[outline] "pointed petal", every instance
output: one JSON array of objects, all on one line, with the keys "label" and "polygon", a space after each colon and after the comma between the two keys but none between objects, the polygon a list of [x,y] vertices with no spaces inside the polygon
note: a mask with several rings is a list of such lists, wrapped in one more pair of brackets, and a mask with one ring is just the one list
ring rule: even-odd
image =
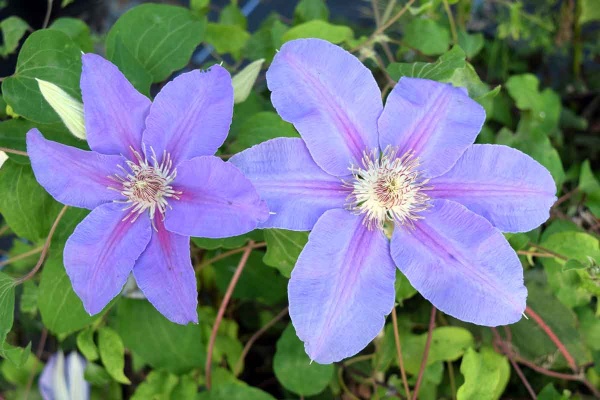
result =
[{"label": "pointed petal", "polygon": [[53,380],[56,367],[58,353],[50,357],[45,365],[39,378],[38,385],[43,400],[57,400],[54,395],[54,384]]},{"label": "pointed petal", "polygon": [[67,382],[69,391],[70,399],[74,400],[77,399],[88,400],[90,395],[90,385],[84,378],[84,373],[86,365],[85,359],[75,351],[73,351],[67,356],[66,365],[68,382]]},{"label": "pointed petal", "polygon": [[170,208],[166,213],[165,227],[169,230],[183,235],[212,238],[219,238],[240,235],[248,232],[256,228],[258,223],[264,221],[268,218],[268,210],[266,204],[260,198],[250,181],[233,165],[213,156],[203,156],[186,161],[180,164],[177,169],[177,176],[173,184],[175,190],[182,192],[178,200],[173,199],[169,203]]},{"label": "pointed petal", "polygon": [[380,133],[379,142],[382,149],[389,145],[399,148],[400,155],[411,150],[419,157],[425,170],[424,174],[429,177],[438,176],[450,169],[467,147],[473,143],[485,120],[485,110],[477,103],[468,97],[464,90],[448,84],[422,79],[402,77],[388,97],[378,124]]},{"label": "pointed petal", "polygon": [[118,172],[117,166],[124,163],[125,159],[118,155],[105,155],[91,151],[85,151],[45,139],[37,129],[32,129],[27,134],[27,150],[36,179],[57,201],[70,206],[92,209],[102,204],[116,200],[122,197],[118,191],[107,189],[115,186],[115,181],[108,177]]},{"label": "pointed petal", "polygon": [[150,100],[136,90],[115,65],[95,54],[86,54],[82,56],[83,68],[80,82],[84,107],[85,128],[89,145],[92,150],[106,154],[121,154],[125,156],[130,155],[130,146],[139,152],[146,118],[150,109]]},{"label": "pointed petal", "polygon": [[67,273],[70,278],[75,292],[80,297],[87,312],[92,315],[101,311],[121,290],[136,261],[150,240],[151,234],[151,225],[149,219],[143,214],[133,223],[123,220],[127,212],[122,210],[123,206],[116,203],[107,203],[95,209],[76,227],[74,232],[67,241],[64,252],[64,262]]},{"label": "pointed petal", "polygon": [[304,231],[311,230],[316,222],[326,210],[337,208],[343,208],[350,189],[344,188],[341,179],[328,174],[318,167],[310,155],[303,140],[298,138],[278,138],[261,143],[234,156],[229,161],[238,167],[253,184],[260,195],[267,202],[271,215],[268,220],[259,226],[266,228],[277,228]]},{"label": "pointed petal", "polygon": [[536,228],[549,218],[549,210],[556,200],[555,192],[556,188],[553,178],[545,168],[531,157],[515,149],[498,145],[473,145],[467,149],[451,170],[441,176],[431,180],[430,185],[434,188],[428,193],[433,197],[452,200],[460,203],[472,211],[484,217],[502,232],[525,232]]},{"label": "pointed petal", "polygon": [[395,295],[394,283],[395,277],[395,268],[389,253],[389,241],[379,230],[368,231],[363,225],[361,217],[353,215],[344,210],[335,209],[326,212],[318,221],[309,237],[309,241],[302,252],[292,273],[288,288],[289,296],[289,312],[299,338],[305,342],[305,349],[311,359],[322,364],[331,363],[353,355],[362,350],[382,329],[387,315],[393,307]]},{"label": "pointed petal", "polygon": [[233,107],[233,89],[229,72],[218,64],[205,71],[194,70],[180,75],[166,85],[155,98],[146,122],[146,129],[144,133],[143,140],[146,146],[152,146],[158,156],[166,151],[170,154],[175,165],[183,161],[199,156],[213,155],[222,144],[227,136],[232,119]]},{"label": "pointed petal", "polygon": [[518,321],[524,311],[527,293],[523,280],[523,271],[519,259],[502,234],[484,218],[470,211],[460,204],[446,200],[433,200],[431,210],[422,213],[423,219],[416,222],[414,230],[404,227],[396,227],[391,242],[392,256],[398,267],[406,276],[414,288],[440,310],[461,320],[487,326],[505,325]]},{"label": "pointed petal", "polygon": [[66,377],[65,360],[63,352],[59,351],[56,357],[56,365],[53,371],[52,381],[53,387],[53,394],[56,399],[68,399],[69,397],[67,382]]},{"label": "pointed petal", "polygon": [[189,237],[178,235],[166,230],[160,217],[155,217],[155,223],[157,230],[153,232],[152,238],[147,248],[137,262],[133,270],[134,276],[139,287],[147,298],[159,312],[171,321],[179,324],[198,323],[197,309],[197,291],[195,274],[191,262]]},{"label": "pointed petal", "polygon": [[300,39],[285,43],[275,57],[267,73],[268,88],[272,91],[271,100],[281,117],[294,125],[301,135],[314,159],[323,170],[335,176],[347,176],[351,164],[358,164],[365,150],[374,149],[378,147],[377,128],[377,120],[383,109],[380,90],[371,72],[354,56],[340,47],[319,39]]}]

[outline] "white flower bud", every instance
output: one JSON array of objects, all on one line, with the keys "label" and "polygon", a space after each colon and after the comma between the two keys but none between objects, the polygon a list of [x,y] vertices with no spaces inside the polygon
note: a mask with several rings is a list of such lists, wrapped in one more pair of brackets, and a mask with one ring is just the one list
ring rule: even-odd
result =
[{"label": "white flower bud", "polygon": [[76,100],[62,89],[53,83],[38,79],[36,79],[42,95],[58,115],[71,133],[77,138],[85,140],[86,136],[83,112],[83,104]]}]

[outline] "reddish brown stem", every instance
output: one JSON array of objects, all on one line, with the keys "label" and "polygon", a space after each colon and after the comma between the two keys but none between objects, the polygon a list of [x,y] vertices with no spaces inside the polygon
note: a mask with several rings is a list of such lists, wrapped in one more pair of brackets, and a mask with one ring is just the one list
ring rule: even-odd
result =
[{"label": "reddish brown stem", "polygon": [[255,243],[251,240],[246,246],[239,263],[230,282],[220,306],[210,336],[208,347],[207,357],[205,367],[205,382],[207,389],[211,389],[211,377],[212,357],[217,334],[218,330],[231,297],[243,270],[254,247]]},{"label": "reddish brown stem", "polygon": [[[220,254],[199,264],[195,269],[196,272],[200,271],[204,267],[220,260],[245,251],[246,247],[241,248],[233,249]],[[266,246],[266,242],[260,242],[252,245],[253,249],[264,247]]]},{"label": "reddish brown stem", "polygon": [[578,368],[574,358],[569,352],[566,347],[539,315],[533,311],[530,307],[526,307],[525,313],[534,320],[547,335],[557,347],[566,360],[571,369],[576,373],[578,372]]},{"label": "reddish brown stem", "polygon": [[415,385],[414,390],[413,400],[417,400],[419,391],[423,376],[427,363],[428,356],[431,344],[433,330],[435,325],[436,307],[432,306],[427,337],[423,356],[418,374],[417,380]]},{"label": "reddish brown stem", "polygon": [[59,223],[69,206],[64,206],[59,213],[56,218],[51,228],[41,251],[41,253],[37,263],[31,271],[24,276],[16,280],[14,284],[18,285],[32,278],[37,272],[43,264],[51,243],[52,238]]},{"label": "reddish brown stem", "polygon": [[25,156],[28,157],[28,156],[27,152],[13,149],[2,147],[0,147],[0,151],[2,151],[6,153],[8,153]]},{"label": "reddish brown stem", "polygon": [[497,332],[496,328],[491,328],[493,334],[495,338],[503,353],[506,354],[513,368],[521,380],[523,384],[533,400],[537,400],[537,396],[527,379],[513,357],[513,354],[506,343],[502,339],[498,332]]},{"label": "reddish brown stem", "polygon": [[266,332],[279,321],[288,314],[288,307],[285,308],[271,320],[256,332],[252,336],[248,341],[245,346],[238,361],[235,366],[234,371],[239,371],[249,351],[255,342]]},{"label": "reddish brown stem", "polygon": [[400,370],[404,388],[407,400],[411,398],[410,390],[405,370],[402,353],[401,344],[398,327],[397,315],[395,307],[392,310],[392,319],[394,336],[397,354],[399,368]]}]

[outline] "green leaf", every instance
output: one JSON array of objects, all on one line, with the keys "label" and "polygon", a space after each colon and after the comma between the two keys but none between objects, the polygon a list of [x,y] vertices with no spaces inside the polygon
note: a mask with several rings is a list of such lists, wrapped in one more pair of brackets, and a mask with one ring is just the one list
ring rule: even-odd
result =
[{"label": "green leaf", "polygon": [[426,55],[438,55],[446,52],[450,44],[450,35],[447,29],[431,19],[417,18],[411,20],[406,29],[404,35],[404,40],[405,44],[417,50]]},{"label": "green leaf", "polygon": [[88,362],[85,369],[84,374],[84,379],[89,382],[93,385],[98,386],[103,386],[108,385],[111,381],[111,377],[106,370],[106,369],[99,365],[92,362]]},{"label": "green leaf", "polygon": [[30,280],[25,282],[24,282],[22,286],[23,290],[20,299],[20,308],[21,312],[29,314],[34,317],[38,310],[38,287],[36,283]]},{"label": "green leaf", "polygon": [[123,298],[119,303],[115,323],[115,328],[119,333],[125,346],[147,363],[156,368],[163,369],[176,374],[184,373],[194,368],[203,367],[206,356],[206,343],[201,326],[195,324],[181,325],[170,322],[155,309],[148,301]]},{"label": "green leaf", "polygon": [[62,263],[62,253],[54,253],[46,262],[43,269],[39,288],[38,305],[44,325],[52,332],[58,335],[66,335],[85,327],[99,318],[100,314],[91,317],[84,309],[83,305],[73,290],[68,276]]},{"label": "green leaf", "polygon": [[[123,62],[123,55],[115,57],[119,38],[132,55],[152,77],[152,82],[159,82],[165,80],[173,72],[186,66],[195,48],[202,42],[205,28],[205,18],[196,16],[186,8],[176,6],[157,4],[144,4],[133,8],[121,16],[109,31],[106,42],[108,60]],[[124,65],[123,69],[131,68]]]},{"label": "green leaf", "polygon": [[454,46],[452,49],[441,56],[433,63],[415,62],[417,63],[392,63],[388,66],[387,71],[394,80],[398,80],[403,76],[412,77],[442,81],[446,81],[450,79],[457,69],[464,68],[466,64],[464,51],[458,46]]},{"label": "green leaf", "polygon": [[586,196],[585,204],[596,217],[600,217],[600,185],[593,172],[589,160],[585,160],[581,166],[579,181],[579,188]]},{"label": "green leaf", "polygon": [[462,30],[458,32],[458,43],[465,52],[466,56],[470,59],[476,56],[480,52],[483,47],[484,43],[484,38],[482,33],[470,34]]},{"label": "green leaf", "polygon": [[124,371],[125,360],[124,359],[124,345],[118,333],[112,329],[107,327],[101,327],[98,332],[98,348],[101,360],[106,370],[117,382],[125,384],[131,384],[130,380],[125,376]]},{"label": "green leaf", "polygon": [[568,400],[571,398],[569,390],[564,390],[568,394],[562,395],[557,391],[552,383],[548,383],[539,393],[537,396],[537,400]]},{"label": "green leaf", "polygon": [[282,40],[285,42],[302,38],[317,38],[325,40],[335,44],[340,44],[353,39],[354,35],[352,29],[347,26],[341,25],[336,25],[320,20],[313,20],[293,27],[284,33]]},{"label": "green leaf", "polygon": [[2,376],[8,381],[15,385],[26,386],[29,380],[29,376],[38,374],[42,369],[42,364],[31,354],[27,352],[28,357],[24,363],[19,366],[7,360],[3,361],[1,368]]},{"label": "green leaf", "polygon": [[396,271],[396,279],[395,283],[396,297],[396,301],[402,304],[403,300],[407,300],[415,295],[417,291],[410,283],[404,274],[403,275],[400,271]]},{"label": "green leaf", "polygon": [[308,232],[291,231],[279,229],[264,229],[265,240],[267,243],[267,250],[263,258],[264,264],[277,268],[285,277],[289,278],[299,256],[301,252],[308,240]]},{"label": "green leaf", "polygon": [[294,11],[294,22],[299,23],[306,22],[312,20],[320,20],[327,21],[329,17],[329,11],[326,4],[324,0],[300,0],[297,5]]},{"label": "green leaf", "polygon": [[20,41],[29,28],[28,24],[22,19],[16,16],[10,16],[0,22],[0,30],[2,33],[4,44],[0,48],[0,56],[5,57],[8,55],[13,53],[18,47]]},{"label": "green leaf", "polygon": [[203,16],[209,11],[210,5],[210,0],[190,0],[190,9],[192,13],[199,16]]},{"label": "green leaf", "polygon": [[77,44],[84,53],[93,52],[93,44],[90,29],[86,23],[79,19],[64,17],[56,19],[50,26],[49,29],[53,29],[61,31],[71,38],[73,42]]},{"label": "green leaf", "polygon": [[299,137],[299,135],[291,123],[283,121],[279,115],[271,111],[264,111],[254,114],[246,119],[242,125],[236,138],[229,147],[229,152],[236,153],[268,140],[279,137]]},{"label": "green leaf", "polygon": [[457,400],[495,400],[500,398],[508,382],[510,375],[510,366],[507,359],[490,348],[483,348],[477,353],[473,348],[469,348],[466,352],[461,363],[460,370],[463,375],[465,380],[463,385],[457,390]]},{"label": "green leaf", "polygon": [[225,25],[234,25],[238,26],[244,30],[248,29],[247,28],[247,19],[238,6],[235,1],[224,7],[219,15],[219,23]]},{"label": "green leaf", "polygon": [[600,20],[600,9],[596,0],[581,0],[581,11],[579,17],[579,24],[582,25],[589,22]]},{"label": "green leaf", "polygon": [[241,56],[241,52],[250,38],[250,34],[242,28],[236,25],[227,25],[212,23],[208,23],[206,29],[206,42],[212,45],[218,53],[223,54],[228,53],[238,60]]},{"label": "green leaf", "polygon": [[200,238],[192,237],[191,240],[195,245],[203,249],[212,250],[221,248],[228,249],[233,249],[238,248],[243,246],[250,240],[258,241],[262,241],[263,237],[262,234],[262,230],[255,230],[243,235],[235,236],[227,238],[215,239],[204,238]]},{"label": "green leaf", "polygon": [[79,84],[81,69],[81,49],[64,33],[53,29],[37,30],[28,37],[20,51],[17,62],[16,72],[2,82],[2,92],[5,100],[14,112],[34,122],[46,124],[60,122],[60,118],[43,98],[35,78],[41,79],[55,84],[77,100],[81,99]]},{"label": "green leaf", "polygon": [[89,328],[88,329],[82,330],[77,336],[76,340],[79,351],[85,356],[87,360],[92,361],[96,361],[99,357],[98,349],[94,341],[94,330]]},{"label": "green leaf", "polygon": [[223,384],[225,385],[215,386],[212,390],[203,392],[198,395],[197,400],[276,400],[271,395],[257,388],[239,384]]},{"label": "green leaf", "polygon": [[31,342],[25,348],[13,346],[5,342],[1,346],[0,351],[0,355],[10,362],[15,366],[19,368],[24,365],[27,361],[31,353]]},{"label": "green leaf", "polygon": [[273,361],[273,368],[275,375],[280,383],[287,389],[301,396],[312,396],[322,392],[327,387],[333,376],[334,368],[332,364],[322,365],[311,362],[304,349],[304,345],[296,335],[293,325],[290,323],[284,331],[276,344],[276,349]]},{"label": "green leaf", "polygon": [[150,87],[152,83],[153,77],[144,67],[144,65],[137,59],[134,56],[124,43],[121,37],[117,36],[114,40],[114,48],[111,60],[114,64],[118,66],[121,71],[135,88],[141,93],[147,96],[150,94]]},{"label": "green leaf", "polygon": [[232,81],[234,92],[234,104],[240,103],[246,100],[250,94],[252,88],[257,79],[265,59],[260,59],[251,63],[235,75],[233,76]]},{"label": "green leaf", "polygon": [[[465,350],[474,345],[474,339],[472,335],[468,330],[458,327],[447,326],[434,329],[432,335],[431,345],[427,362],[428,366],[440,361],[453,361],[459,358],[464,354]],[[427,333],[409,336],[403,341],[402,348],[402,352],[407,372],[414,374],[418,373],[427,338]]]},{"label": "green leaf", "polygon": [[0,212],[13,231],[19,236],[36,242],[46,237],[55,218],[61,207],[37,182],[30,166],[17,164],[11,160],[7,160],[0,171],[0,208]]},{"label": "green leaf", "polygon": [[176,385],[177,385],[178,377],[165,371],[152,370],[147,376],[145,380],[139,385],[130,400],[146,400],[148,399],[163,400],[171,399],[171,394]]},{"label": "green leaf", "polygon": [[[257,251],[253,251],[250,255],[246,266],[243,273],[240,278],[233,293],[233,298],[256,301],[260,301],[270,305],[274,305],[278,304],[286,298],[286,292],[287,280],[277,271],[263,263],[261,253]],[[223,294],[225,292],[242,255],[236,255],[219,261],[214,264],[214,268],[216,285]]]},{"label": "green leaf", "polygon": [[[15,287],[15,280],[4,273],[0,272],[0,345],[3,345],[9,332],[12,328],[14,320]],[[0,355],[4,355],[2,351],[0,351]]]}]

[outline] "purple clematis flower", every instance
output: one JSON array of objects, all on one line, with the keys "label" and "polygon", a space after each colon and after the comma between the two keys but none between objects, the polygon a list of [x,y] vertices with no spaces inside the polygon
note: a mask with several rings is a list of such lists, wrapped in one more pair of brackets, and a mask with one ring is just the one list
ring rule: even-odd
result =
[{"label": "purple clematis flower", "polygon": [[[544,223],[555,200],[555,185],[549,172],[529,156],[506,146],[472,144],[486,119],[484,109],[468,97],[466,90],[430,80],[402,78],[389,96],[384,109],[375,77],[359,60],[341,48],[319,39],[306,39],[287,42],[276,55],[266,76],[273,103],[283,120],[292,122],[303,138],[277,138],[255,146],[230,159],[251,179],[273,214],[261,227],[312,231],[292,273],[289,288],[290,316],[310,358],[320,363],[330,363],[354,355],[366,346],[380,331],[395,302],[395,264],[420,293],[443,312],[465,321],[491,326],[507,324],[520,320],[527,297],[520,261],[501,232],[526,232]],[[392,228],[391,241],[386,235]]]},{"label": "purple clematis flower", "polygon": [[84,378],[84,372],[86,364],[85,359],[76,352],[71,352],[66,358],[61,351],[51,356],[44,368],[39,379],[39,390],[44,400],[89,400],[90,396],[90,385]]},{"label": "purple clematis flower", "polygon": [[212,156],[226,138],[232,119],[233,91],[229,72],[217,65],[205,72],[197,70],[180,75],[162,89],[153,102],[135,90],[115,65],[94,54],[85,54],[81,82],[87,139],[92,151],[84,151],[46,140],[35,128],[27,133],[27,148],[36,179],[59,203],[93,210],[75,229],[64,250],[64,263],[74,289],[89,314],[98,313],[119,293],[132,270],[139,287],[154,306],[171,321],[182,324],[197,322],[197,293],[195,276],[190,257],[189,236],[220,238],[246,233],[268,217],[268,210],[249,180],[232,164]]}]

